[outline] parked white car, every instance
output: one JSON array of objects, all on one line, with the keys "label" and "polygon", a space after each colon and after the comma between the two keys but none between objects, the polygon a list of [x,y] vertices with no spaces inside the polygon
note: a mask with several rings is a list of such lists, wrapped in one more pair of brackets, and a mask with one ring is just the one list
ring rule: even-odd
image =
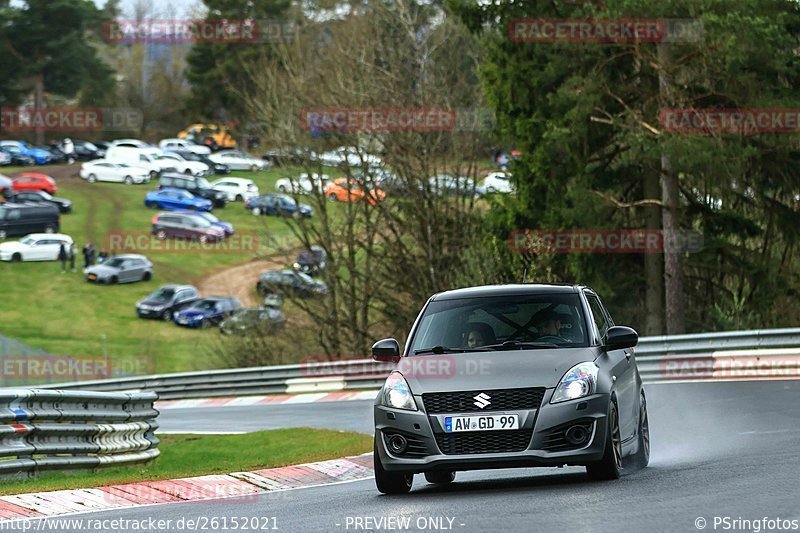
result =
[{"label": "parked white car", "polygon": [[491,172],[483,179],[483,186],[486,193],[491,193],[495,192],[502,193],[513,193],[513,187],[510,178],[511,178],[511,174],[504,172]]},{"label": "parked white car", "polygon": [[116,182],[131,184],[138,184],[150,182],[150,170],[147,168],[140,167],[123,163],[112,162],[104,159],[99,159],[93,161],[82,163],[80,171],[80,177],[91,183],[99,181]]},{"label": "parked white car", "polygon": [[249,170],[253,171],[264,170],[267,166],[267,162],[261,159],[256,158],[244,152],[233,150],[225,150],[207,156],[214,162],[226,165],[232,170]]},{"label": "parked white car", "polygon": [[140,148],[151,149],[155,147],[151,144],[137,139],[118,139],[112,141],[108,143],[108,148],[117,147]]},{"label": "parked white car", "polygon": [[200,145],[192,141],[186,139],[172,138],[160,140],[158,147],[162,150],[169,151],[174,150],[191,152],[200,155],[207,155],[211,153],[211,149],[206,146]]},{"label": "parked white car", "polygon": [[216,180],[211,183],[212,188],[219,191],[225,192],[229,201],[245,201],[255,197],[259,196],[259,189],[253,180],[243,178],[231,177],[227,177]]},{"label": "parked white car", "polygon": [[321,153],[316,156],[318,161],[324,165],[333,166],[345,165],[349,167],[360,167],[365,164],[369,166],[380,166],[384,163],[381,158],[377,156],[369,154],[363,150],[358,150],[353,147],[340,147],[333,150]]},{"label": "parked white car", "polygon": [[0,260],[5,261],[53,261],[58,260],[60,245],[64,242],[65,249],[68,253],[73,240],[69,235],[54,233],[50,234],[44,233],[30,234],[18,241],[5,242],[0,244]]},{"label": "parked white car", "polygon": [[106,155],[106,159],[110,161],[139,166],[146,168],[151,172],[151,178],[154,178],[160,171],[178,171],[175,160],[159,160],[158,156],[163,155],[163,152],[157,148],[143,148],[121,147],[118,146],[109,148]]},{"label": "parked white car", "polygon": [[278,191],[284,193],[309,194],[315,192],[323,193],[327,184],[330,180],[329,176],[325,174],[312,173],[311,175],[304,173],[295,178],[282,178],[277,180],[275,186]]},{"label": "parked white car", "polygon": [[205,163],[198,161],[191,161],[176,153],[162,153],[155,156],[156,161],[171,165],[179,172],[196,176],[205,176],[211,173],[210,167]]}]

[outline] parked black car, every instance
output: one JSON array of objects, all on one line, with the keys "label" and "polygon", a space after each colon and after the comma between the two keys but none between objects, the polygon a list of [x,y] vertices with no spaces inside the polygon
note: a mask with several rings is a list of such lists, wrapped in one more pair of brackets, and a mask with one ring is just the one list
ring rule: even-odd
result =
[{"label": "parked black car", "polygon": [[75,155],[78,160],[86,161],[103,158],[106,152],[106,149],[101,147],[94,143],[88,141],[74,140],[73,143],[74,145]]},{"label": "parked black car", "polygon": [[199,299],[199,294],[198,289],[190,285],[164,285],[136,304],[137,315],[141,318],[154,318],[167,321],[172,320],[174,314],[178,311],[192,304]]},{"label": "parked black car", "polygon": [[213,161],[206,155],[197,154],[193,152],[182,150],[172,150],[169,152],[173,152],[181,156],[185,159],[191,161],[196,161],[204,163],[217,175],[225,175],[230,173],[230,169],[227,165]]},{"label": "parked black car", "polygon": [[264,329],[283,325],[286,321],[286,317],[280,308],[270,307],[257,307],[240,310],[220,323],[220,332],[227,335],[246,332],[246,331],[256,329]]},{"label": "parked black car", "polygon": [[262,159],[268,161],[275,166],[295,166],[302,165],[304,161],[310,159],[310,155],[305,153],[302,148],[291,147],[287,148],[277,148],[268,150],[262,155]]},{"label": "parked black car", "polygon": [[313,209],[309,206],[305,204],[298,204],[294,198],[285,194],[275,193],[268,193],[263,195],[250,199],[245,202],[245,208],[254,215],[289,216],[301,216],[305,218],[310,218],[313,214]]},{"label": "parked black car", "polygon": [[213,207],[225,207],[228,201],[227,193],[213,189],[207,179],[203,177],[198,177],[185,174],[171,173],[163,173],[159,179],[158,188],[176,188],[186,190],[195,196],[207,199],[213,203]]},{"label": "parked black car", "polygon": [[324,282],[312,279],[309,275],[291,270],[271,270],[264,273],[260,276],[256,286],[257,290],[263,295],[276,294],[291,296],[299,296],[305,298],[319,296],[327,294],[328,290],[327,286]]},{"label": "parked black car", "polygon": [[33,203],[48,204],[57,206],[60,212],[65,214],[72,212],[72,201],[62,198],[55,197],[44,191],[25,191],[12,194],[7,197],[7,201],[18,203]]},{"label": "parked black car", "polygon": [[223,241],[226,233],[224,228],[216,225],[201,215],[187,212],[163,212],[158,214],[153,218],[151,232],[160,240],[171,238],[193,240],[201,243]]},{"label": "parked black car", "polygon": [[33,233],[57,233],[60,229],[60,214],[57,206],[44,204],[38,205],[26,203],[22,204],[9,202],[0,205],[0,239],[4,239],[9,236],[22,235]]},{"label": "parked black car", "polygon": [[68,156],[61,148],[58,144],[51,144],[47,145],[38,145],[33,147],[38,148],[47,151],[50,155],[49,162],[59,164],[68,163]]},{"label": "parked black car", "polygon": [[325,269],[327,255],[324,249],[320,246],[316,245],[312,245],[308,250],[303,250],[297,257],[293,267],[295,271],[304,273],[313,276],[317,275]]}]

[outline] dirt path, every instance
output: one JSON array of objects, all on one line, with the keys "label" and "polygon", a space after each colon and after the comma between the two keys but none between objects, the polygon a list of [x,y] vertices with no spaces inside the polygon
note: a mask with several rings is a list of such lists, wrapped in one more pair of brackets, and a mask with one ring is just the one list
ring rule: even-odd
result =
[{"label": "dirt path", "polygon": [[259,275],[269,269],[284,269],[288,263],[288,257],[275,256],[266,259],[256,260],[224,269],[208,275],[196,281],[195,286],[197,286],[202,296],[211,296],[220,295],[236,297],[245,306],[257,306],[263,303],[256,293],[255,288]]}]

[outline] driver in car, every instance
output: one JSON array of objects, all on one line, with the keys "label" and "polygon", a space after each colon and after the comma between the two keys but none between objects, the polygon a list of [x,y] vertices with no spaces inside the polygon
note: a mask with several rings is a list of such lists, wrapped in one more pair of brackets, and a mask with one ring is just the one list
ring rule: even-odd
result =
[{"label": "driver in car", "polygon": [[536,324],[540,337],[556,337],[561,338],[561,321],[557,314],[550,314],[542,319],[539,323]]}]

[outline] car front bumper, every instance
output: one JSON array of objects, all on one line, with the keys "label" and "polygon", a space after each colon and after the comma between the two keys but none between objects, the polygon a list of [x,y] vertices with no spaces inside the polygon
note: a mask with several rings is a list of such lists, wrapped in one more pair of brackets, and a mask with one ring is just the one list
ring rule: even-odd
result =
[{"label": "car front bumper", "polygon": [[[609,398],[608,394],[598,394],[588,397],[556,404],[548,403],[554,389],[548,389],[539,410],[515,410],[427,415],[420,396],[414,396],[420,411],[410,411],[395,409],[376,404],[374,410],[376,433],[376,450],[385,470],[419,473],[440,470],[464,471],[469,470],[521,467],[551,467],[567,465],[584,465],[602,458],[606,441]],[[441,421],[446,416],[484,415],[487,414],[518,414],[521,429],[512,431],[444,433]],[[531,435],[526,448],[517,450],[486,453],[476,452],[474,448],[468,453],[443,453],[440,443],[447,442],[472,434],[469,438],[476,438],[475,442],[489,442],[503,433],[507,433],[529,431]],[[589,428],[589,435],[584,443],[566,448],[554,448],[552,444],[554,437],[573,425],[582,425]],[[389,451],[386,438],[395,433],[414,439],[415,450],[426,450],[411,457],[408,453],[398,454]],[[524,442],[528,433],[520,434]]]}]

